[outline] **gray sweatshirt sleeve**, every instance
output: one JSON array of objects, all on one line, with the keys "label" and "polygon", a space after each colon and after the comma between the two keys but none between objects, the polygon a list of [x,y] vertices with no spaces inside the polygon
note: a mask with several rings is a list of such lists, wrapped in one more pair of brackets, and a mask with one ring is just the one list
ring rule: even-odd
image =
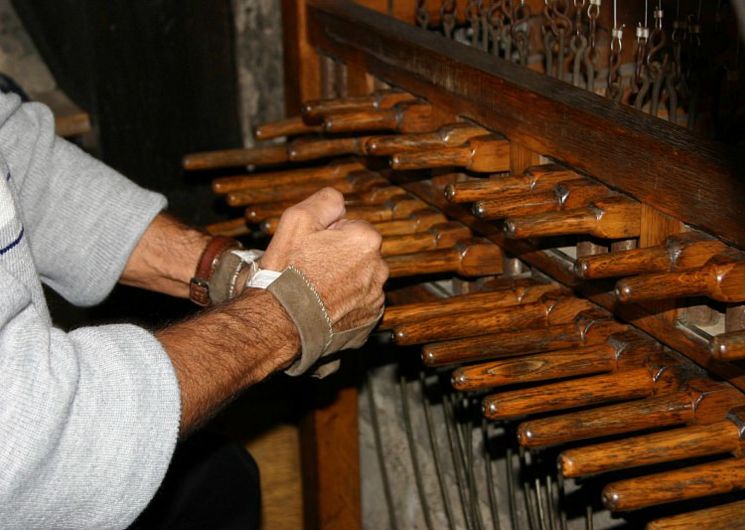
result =
[{"label": "gray sweatshirt sleeve", "polygon": [[46,107],[38,103],[21,104],[17,96],[0,94],[0,148],[9,166],[12,178],[19,191],[20,207],[35,263],[43,281],[71,302],[80,305],[94,305],[106,297],[120,277],[129,256],[149,224],[166,203],[164,196],[143,189],[63,139],[55,136],[53,116]]},{"label": "gray sweatshirt sleeve", "polygon": [[50,528],[99,529],[126,528],[153,497],[166,471],[177,437],[180,409],[178,385],[169,359],[156,339],[143,329],[128,324],[84,328],[68,333],[50,327],[19,280],[0,264],[0,381],[0,527],[8,529]]}]

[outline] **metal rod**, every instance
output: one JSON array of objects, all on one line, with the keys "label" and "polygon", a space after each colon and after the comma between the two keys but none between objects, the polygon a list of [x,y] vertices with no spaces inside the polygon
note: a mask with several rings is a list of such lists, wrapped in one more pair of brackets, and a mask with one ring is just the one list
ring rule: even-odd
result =
[{"label": "metal rod", "polygon": [[495,530],[501,530],[501,524],[499,518],[499,509],[495,491],[496,485],[494,480],[491,457],[489,451],[489,433],[488,424],[485,419],[482,419],[481,427],[483,436],[483,448],[486,476],[487,489],[490,511],[492,519],[492,525]]}]

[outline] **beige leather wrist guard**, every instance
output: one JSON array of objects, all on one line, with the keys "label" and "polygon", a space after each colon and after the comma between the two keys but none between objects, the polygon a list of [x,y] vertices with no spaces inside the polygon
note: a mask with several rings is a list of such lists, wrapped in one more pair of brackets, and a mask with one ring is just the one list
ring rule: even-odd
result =
[{"label": "beige leather wrist guard", "polygon": [[[362,346],[382,315],[382,310],[380,315],[372,321],[352,329],[335,333],[327,310],[314,286],[310,282],[299,270],[290,266],[273,282],[267,288],[283,306],[297,328],[301,339],[302,351],[301,357],[286,370],[287,375],[295,376],[303,374],[323,357],[338,351]],[[340,361],[335,360],[318,367],[313,375],[321,378],[337,370]]]}]

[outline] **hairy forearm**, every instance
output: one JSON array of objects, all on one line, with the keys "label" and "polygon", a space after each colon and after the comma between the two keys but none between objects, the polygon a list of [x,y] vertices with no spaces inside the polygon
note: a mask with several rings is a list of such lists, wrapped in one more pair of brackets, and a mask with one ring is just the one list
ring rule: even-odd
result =
[{"label": "hairy forearm", "polygon": [[204,312],[184,322],[170,326],[156,333],[174,365],[181,389],[182,412],[181,433],[187,433],[207,419],[241,390],[264,379],[274,372],[288,366],[298,354],[300,343],[296,328],[283,308],[269,292],[252,289],[232,301]]},{"label": "hairy forearm", "polygon": [[201,254],[209,240],[210,236],[187,226],[168,214],[161,213],[153,220],[130,257],[120,280],[121,283],[178,297],[187,298],[189,294],[189,283],[194,273]]}]

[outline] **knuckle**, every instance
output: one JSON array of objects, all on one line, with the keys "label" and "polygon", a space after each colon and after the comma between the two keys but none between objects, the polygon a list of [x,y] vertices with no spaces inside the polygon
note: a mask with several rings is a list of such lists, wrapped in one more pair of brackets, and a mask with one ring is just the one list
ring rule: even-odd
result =
[{"label": "knuckle", "polygon": [[325,187],[316,192],[316,197],[324,201],[335,203],[344,204],[344,199],[343,194],[337,190],[331,187]]}]

